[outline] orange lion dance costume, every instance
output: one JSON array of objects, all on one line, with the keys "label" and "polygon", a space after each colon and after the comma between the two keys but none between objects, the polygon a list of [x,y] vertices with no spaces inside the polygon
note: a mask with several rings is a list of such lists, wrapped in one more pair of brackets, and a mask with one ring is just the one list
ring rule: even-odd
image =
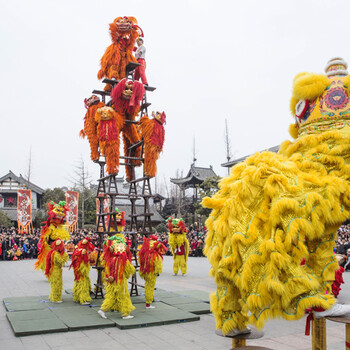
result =
[{"label": "orange lion dance costume", "polygon": [[165,132],[163,124],[167,123],[166,122],[166,116],[164,112],[160,113],[161,112],[152,112],[153,119],[148,118],[147,116],[143,116],[140,120],[140,126],[141,134],[144,140],[144,159],[145,175],[152,177],[156,176],[157,170],[156,162],[159,158],[159,156],[163,149],[164,140],[165,136]]},{"label": "orange lion dance costume", "polygon": [[[140,141],[140,140],[135,123],[135,118],[140,110],[140,106],[145,90],[141,82],[136,81],[134,82],[123,79],[116,86],[112,91],[111,95],[115,110],[120,118],[124,122],[121,130],[123,134],[124,150],[124,155],[128,157],[128,150],[131,145]],[[130,156],[138,158],[141,156],[140,147],[130,152]],[[131,170],[129,166],[126,166],[126,176],[129,181],[131,178]],[[135,164],[140,162],[135,160],[130,161]]]},{"label": "orange lion dance costume", "polygon": [[[143,36],[142,29],[137,24],[137,20],[133,17],[117,17],[109,26],[112,43],[106,50],[101,59],[101,68],[99,71],[97,76],[100,81],[103,78],[120,80],[126,77],[126,67],[129,62],[133,62],[137,63],[137,61],[133,54],[133,50],[135,46],[136,40],[139,36]],[[105,88],[106,91],[112,91],[112,87],[109,83]]]},{"label": "orange lion dance costume", "polygon": [[139,273],[141,278],[145,279],[145,296],[146,308],[155,308],[151,304],[154,298],[154,290],[156,283],[156,279],[162,271],[162,265],[163,255],[168,249],[160,242],[158,240],[156,236],[150,236],[149,238],[143,237],[143,244],[140,250],[139,254],[140,268]]},{"label": "orange lion dance costume", "polygon": [[57,204],[52,201],[48,205],[48,209],[47,213],[49,216],[45,224],[47,224],[43,227],[40,239],[41,248],[38,257],[38,259],[35,264],[35,269],[41,269],[44,273],[46,266],[46,257],[48,253],[51,249],[51,243],[57,239],[67,241],[71,238],[69,234],[64,227],[64,222],[68,209],[65,201],[61,201]]},{"label": "orange lion dance costume", "polygon": [[86,237],[78,243],[72,254],[72,263],[70,267],[74,266],[73,267],[74,275],[73,300],[83,305],[90,304],[91,299],[90,295],[91,285],[89,274],[90,270],[89,256],[88,252],[94,252],[95,248],[91,241],[90,237]]},{"label": "orange lion dance costume", "polygon": [[101,261],[105,267],[105,277],[106,283],[105,288],[106,294],[105,299],[98,312],[102,318],[106,318],[105,312],[111,310],[119,311],[124,319],[134,318],[130,314],[131,311],[135,309],[131,302],[127,284],[127,279],[135,273],[135,269],[131,262],[132,255],[123,234],[116,234],[113,236],[108,238],[103,245],[103,253],[101,257]]},{"label": "orange lion dance costume", "polygon": [[68,261],[68,255],[64,248],[64,243],[61,239],[56,239],[51,245],[51,249],[48,253],[46,257],[46,263],[45,274],[50,282],[51,288],[49,299],[53,302],[60,303],[62,302],[62,290],[63,286],[62,275],[62,268],[64,264]]},{"label": "orange lion dance costume", "polygon": [[189,251],[189,243],[186,237],[187,228],[186,229],[184,220],[182,218],[178,219],[174,219],[171,217],[166,221],[168,222],[169,236],[169,240],[168,242],[172,252],[174,261],[173,266],[173,271],[176,276],[180,267],[183,276],[187,271],[187,263]]},{"label": "orange lion dance costume", "polygon": [[101,152],[105,157],[106,161],[107,171],[110,174],[117,173],[119,166],[119,149],[120,145],[119,134],[123,126],[123,121],[111,107],[105,106],[97,109],[95,116],[95,120],[97,124],[97,131],[99,146]]},{"label": "orange lion dance costume", "polygon": [[91,156],[91,161],[95,161],[99,159],[99,153],[98,149],[99,143],[99,138],[97,132],[97,128],[98,124],[95,119],[95,115],[97,110],[105,106],[104,102],[100,102],[100,98],[93,94],[89,99],[85,99],[85,106],[87,109],[84,119],[84,129],[80,131],[80,136],[84,139],[86,135],[90,144]]}]

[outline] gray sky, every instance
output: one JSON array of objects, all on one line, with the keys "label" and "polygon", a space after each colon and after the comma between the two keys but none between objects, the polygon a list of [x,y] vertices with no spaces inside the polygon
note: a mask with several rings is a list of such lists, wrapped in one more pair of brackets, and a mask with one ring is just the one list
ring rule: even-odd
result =
[{"label": "gray sky", "polygon": [[296,74],[303,71],[322,73],[327,60],[338,55],[350,62],[348,41],[350,1],[235,1],[208,1],[204,0],[182,1],[95,1],[87,0],[53,1],[0,0],[0,72],[1,130],[0,177],[11,170],[16,174],[27,172],[29,151],[32,146],[32,181],[42,187],[69,186],[68,178],[74,173],[73,166],[83,157],[93,178],[98,178],[98,166],[89,161],[89,144],[77,136],[83,126],[84,108],[83,101],[92,91],[104,87],[96,78],[99,67],[99,61],[107,46],[111,43],[108,26],[117,16],[135,16],[145,35],[147,77],[150,85],[158,88],[147,96],[152,105],[149,110],[163,110],[167,113],[166,139],[163,153],[158,163],[159,181],[173,177],[178,169],[186,174],[192,161],[193,136],[196,136],[197,166],[212,166],[219,175],[226,175],[226,170],[219,165],[225,161],[224,121],[227,117],[234,158],[276,145],[288,138],[288,126],[293,120],[289,112],[289,103],[292,81]]}]

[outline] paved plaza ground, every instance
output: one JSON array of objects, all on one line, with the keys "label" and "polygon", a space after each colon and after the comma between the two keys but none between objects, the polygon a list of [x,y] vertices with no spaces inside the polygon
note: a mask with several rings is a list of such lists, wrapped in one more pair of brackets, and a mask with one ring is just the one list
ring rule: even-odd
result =
[{"label": "paved plaza ground", "polygon": [[[154,327],[126,330],[121,330],[116,327],[100,329],[17,337],[16,338],[7,320],[4,304],[0,308],[0,350],[23,349],[43,350],[48,349],[61,350],[80,349],[96,349],[165,350],[177,349],[186,350],[212,349],[227,350],[231,348],[231,339],[215,336],[215,318],[210,314],[200,315],[200,321]],[[8,297],[48,295],[50,287],[42,273],[33,269],[34,260],[25,260],[12,262],[0,261],[0,299]],[[157,287],[171,291],[178,291],[188,289],[210,292],[215,291],[215,285],[212,279],[208,276],[209,264],[205,258],[189,258],[188,273],[185,277],[172,275],[172,257],[165,256],[163,272],[157,281]],[[304,336],[305,318],[298,321],[292,322],[277,319],[269,321],[264,329],[265,334],[264,338],[253,341],[247,341],[247,345],[259,345],[274,349],[290,350],[295,349],[311,349],[311,337]],[[332,350],[345,349],[345,325],[327,321],[327,348]],[[345,284],[339,298],[340,303],[350,303],[350,272],[344,274]],[[63,273],[64,289],[73,288],[73,271],[65,268]],[[94,269],[91,273],[92,281],[96,281],[96,274]]]}]

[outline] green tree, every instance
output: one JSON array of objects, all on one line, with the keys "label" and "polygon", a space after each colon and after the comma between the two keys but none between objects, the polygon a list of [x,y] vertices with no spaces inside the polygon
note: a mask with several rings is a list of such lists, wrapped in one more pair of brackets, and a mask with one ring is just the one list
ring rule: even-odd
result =
[{"label": "green tree", "polygon": [[46,212],[48,209],[48,203],[51,201],[55,201],[53,202],[57,203],[60,201],[65,201],[65,192],[60,188],[57,187],[53,189],[48,189],[44,192],[43,197],[43,208]]},{"label": "green tree", "polygon": [[161,223],[157,225],[155,229],[157,233],[167,232],[168,230],[167,225],[165,223]]},{"label": "green tree", "polygon": [[12,226],[12,224],[11,220],[5,212],[0,210],[0,226],[5,226],[3,227],[8,228]]},{"label": "green tree", "polygon": [[202,223],[203,224],[208,217],[211,211],[211,209],[205,208],[201,205],[202,200],[206,197],[211,197],[218,191],[221,178],[220,176],[212,176],[203,181],[204,182],[200,185],[199,190],[200,202],[198,202],[194,204],[195,208],[195,216],[200,215],[201,215],[201,219]]},{"label": "green tree", "polygon": [[46,213],[41,210],[40,209],[37,213],[35,218],[33,222],[33,226],[36,228],[40,228],[41,227],[43,222],[47,220],[48,215]]}]

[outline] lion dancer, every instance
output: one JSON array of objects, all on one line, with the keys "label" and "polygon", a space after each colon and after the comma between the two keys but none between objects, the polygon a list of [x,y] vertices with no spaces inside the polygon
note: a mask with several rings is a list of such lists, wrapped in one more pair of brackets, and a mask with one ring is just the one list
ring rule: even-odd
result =
[{"label": "lion dancer", "polygon": [[95,246],[91,242],[91,240],[88,236],[78,243],[72,254],[72,262],[70,267],[73,266],[74,274],[73,301],[79,302],[80,304],[85,305],[90,304],[91,300],[90,294],[91,288],[91,284],[89,274],[91,268],[90,265],[89,252],[93,252],[95,250]]},{"label": "lion dancer", "polygon": [[[140,106],[145,92],[143,85],[137,81],[133,82],[122,79],[112,91],[111,96],[113,101],[113,105],[120,119],[123,120],[123,125],[121,131],[123,135],[124,151],[124,156],[129,156],[137,158],[140,158],[141,154],[141,147],[134,148],[130,153],[129,148],[140,141],[140,137],[138,134],[135,124],[135,119],[140,110]],[[131,167],[126,165],[126,175],[128,181],[132,179]],[[140,161],[136,160],[129,160],[129,162],[140,165]]]},{"label": "lion dancer", "polygon": [[138,81],[141,78],[142,83],[147,86],[148,86],[148,84],[145,72],[146,67],[146,63],[145,59],[146,49],[144,45],[144,38],[140,36],[137,40],[137,43],[138,47],[135,54],[137,61],[140,65],[135,69],[134,78],[134,79]]},{"label": "lion dancer", "polygon": [[146,116],[144,116],[140,119],[139,126],[144,143],[144,173],[150,177],[154,177],[157,172],[157,167],[156,163],[163,148],[165,136],[164,124],[166,123],[166,116],[164,112],[152,112],[153,119],[151,119]]},{"label": "lion dancer", "polygon": [[48,204],[48,209],[47,213],[49,217],[45,223],[45,226],[43,227],[39,243],[41,246],[38,258],[35,264],[35,269],[39,270],[40,269],[45,273],[46,263],[46,257],[48,253],[51,249],[51,243],[57,239],[64,241],[68,241],[70,238],[68,231],[64,227],[64,223],[68,209],[65,201],[61,201],[57,204],[52,201]]},{"label": "lion dancer", "polygon": [[187,231],[185,227],[185,223],[182,218],[178,219],[175,219],[171,217],[166,221],[168,222],[169,236],[169,240],[168,242],[170,246],[174,261],[173,268],[174,275],[177,275],[180,267],[183,277],[187,271],[187,263],[189,251],[189,243],[186,237],[186,233]]},{"label": "lion dancer", "polygon": [[48,253],[46,257],[46,261],[45,274],[50,282],[51,288],[49,299],[53,302],[58,303],[62,303],[62,290],[63,286],[62,275],[62,268],[64,264],[68,261],[68,255],[64,248],[64,243],[61,239],[56,239],[51,245],[51,249]]},{"label": "lion dancer", "polygon": [[92,161],[97,161],[99,158],[99,137],[97,131],[98,123],[95,119],[95,115],[98,109],[103,107],[106,105],[100,101],[99,96],[93,95],[89,98],[84,100],[85,106],[87,109],[84,119],[84,128],[81,130],[79,135],[84,139],[86,135],[90,145],[91,156],[90,156]]},{"label": "lion dancer", "polygon": [[124,124],[123,119],[115,112],[113,108],[105,106],[96,110],[95,119],[97,126],[97,131],[99,146],[101,153],[105,156],[107,172],[110,174],[118,173],[119,169],[119,149],[120,143],[119,134]]},{"label": "lion dancer", "polygon": [[110,219],[111,221],[111,228],[115,229],[118,233],[120,233],[124,231],[126,224],[125,215],[125,211],[121,211],[117,208],[115,208],[115,221],[112,215]]},{"label": "lion dancer", "polygon": [[[106,50],[101,59],[101,68],[98,73],[98,79],[106,78],[119,80],[126,77],[126,67],[129,62],[137,62],[137,61],[133,54],[133,50],[138,37],[143,35],[142,29],[137,24],[137,20],[133,17],[127,17],[125,16],[116,18],[109,26],[112,43]],[[106,91],[112,91],[112,85],[108,84],[104,87]]]},{"label": "lion dancer", "polygon": [[141,278],[145,279],[145,295],[146,309],[151,309],[155,308],[152,304],[154,297],[154,289],[156,284],[156,280],[162,271],[162,266],[163,256],[168,249],[160,242],[156,236],[151,235],[149,238],[143,237],[143,244],[140,250],[139,254],[140,268],[139,273]]},{"label": "lion dancer", "polygon": [[105,312],[112,310],[113,311],[119,311],[121,314],[123,319],[130,319],[134,317],[129,313],[136,308],[132,305],[128,289],[127,282],[128,278],[135,273],[135,269],[131,262],[132,255],[123,234],[116,234],[113,236],[108,238],[103,245],[103,253],[101,257],[101,261],[105,268],[105,278],[106,282],[105,289],[106,293],[104,301],[98,313],[103,318],[107,318]]}]

